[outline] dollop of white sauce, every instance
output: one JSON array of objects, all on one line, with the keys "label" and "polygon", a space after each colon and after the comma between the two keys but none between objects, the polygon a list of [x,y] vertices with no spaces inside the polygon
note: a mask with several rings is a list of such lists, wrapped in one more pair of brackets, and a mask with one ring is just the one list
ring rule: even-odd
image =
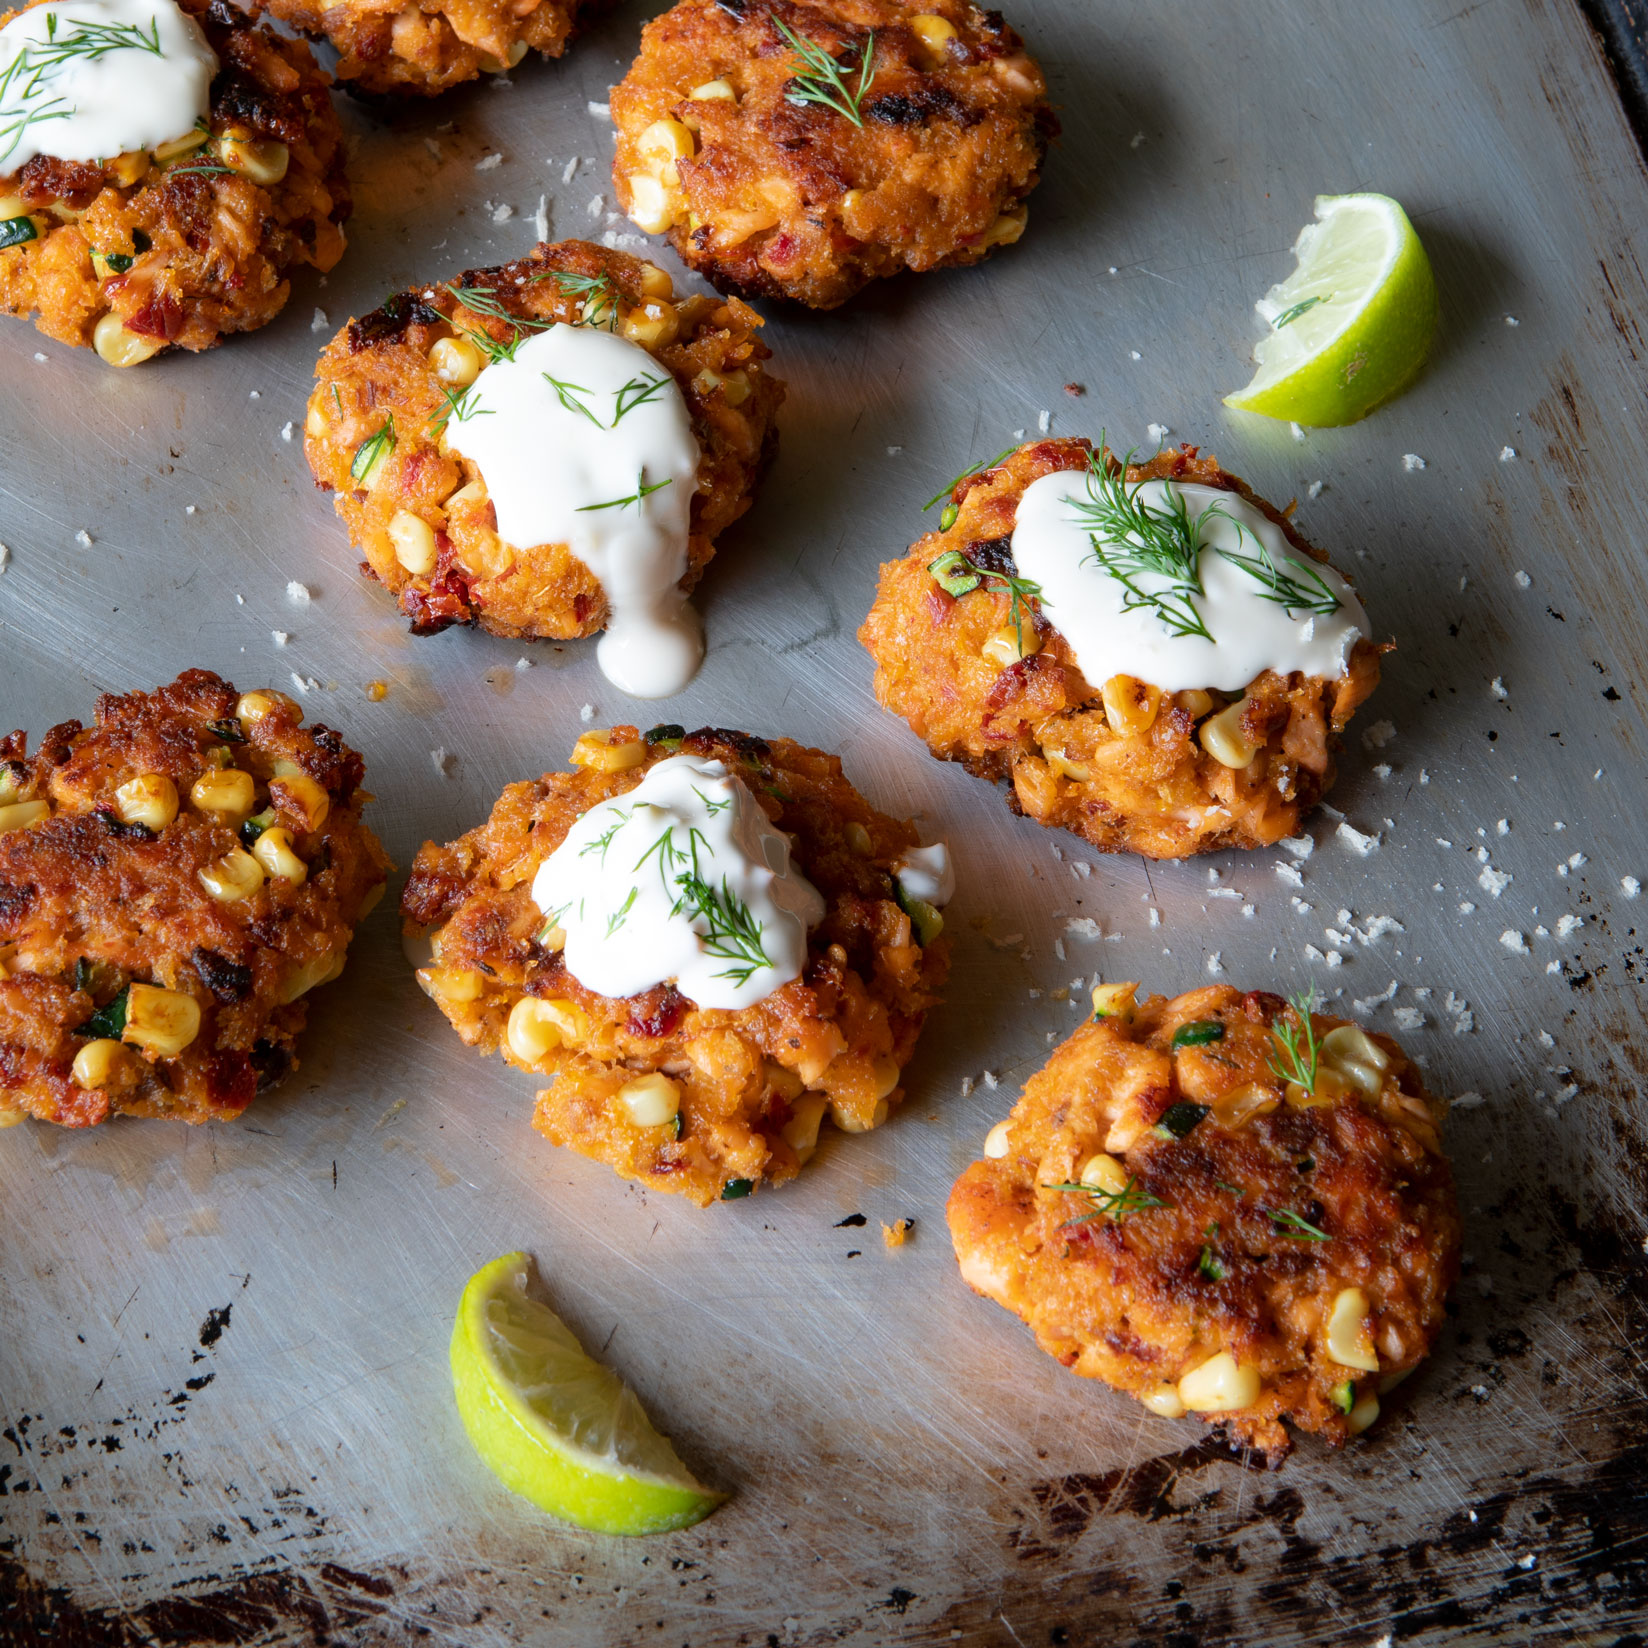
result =
[{"label": "dollop of white sauce", "polygon": [[16,14],[0,31],[0,171],[12,173],[39,155],[80,162],[103,161],[131,150],[148,150],[185,134],[209,113],[211,84],[219,64],[199,25],[171,0],[60,0]]},{"label": "dollop of white sauce", "polygon": [[955,894],[955,876],[950,852],[946,843],[940,842],[929,846],[907,849],[893,865],[894,878],[906,896],[938,908],[946,906]]},{"label": "dollop of white sauce", "polygon": [[[1069,644],[1084,676],[1096,687],[1115,674],[1128,674],[1168,692],[1197,688],[1238,692],[1266,669],[1335,678],[1343,673],[1354,641],[1371,634],[1365,611],[1345,580],[1330,567],[1299,555],[1276,525],[1237,494],[1204,485],[1150,480],[1128,490],[1128,496],[1159,512],[1172,492],[1180,495],[1193,522],[1212,504],[1220,507],[1201,524],[1200,576],[1204,593],[1193,602],[1212,638],[1174,634],[1150,606],[1124,606],[1128,591],[1095,560],[1090,528],[1074,507],[1087,500],[1085,471],[1063,471],[1041,476],[1026,489],[1019,502],[1011,549],[1020,576],[1041,585],[1041,608]],[[1257,539],[1280,571],[1296,577],[1308,566],[1340,601],[1331,615],[1288,609],[1264,597],[1264,585],[1217,552],[1222,549],[1255,559]],[[1135,581],[1144,592],[1159,592],[1171,586],[1164,577],[1142,572]]]},{"label": "dollop of white sauce", "polygon": [[640,698],[664,697],[685,687],[704,655],[701,625],[678,585],[688,566],[689,523],[700,455],[685,401],[671,373],[641,347],[602,329],[557,324],[522,341],[512,360],[500,360],[483,370],[447,431],[449,445],[477,466],[495,508],[500,536],[518,550],[551,543],[566,544],[602,584],[611,613],[596,653],[603,672],[620,690]]},{"label": "dollop of white sauce", "polygon": [[624,999],[669,981],[700,1008],[736,1010],[753,1005],[799,975],[807,958],[807,931],[825,915],[825,899],[790,863],[790,841],[771,826],[751,791],[720,762],[679,755],[656,764],[635,789],[591,807],[538,869],[532,885],[532,900],[565,931],[564,964],[581,985],[605,996]]}]

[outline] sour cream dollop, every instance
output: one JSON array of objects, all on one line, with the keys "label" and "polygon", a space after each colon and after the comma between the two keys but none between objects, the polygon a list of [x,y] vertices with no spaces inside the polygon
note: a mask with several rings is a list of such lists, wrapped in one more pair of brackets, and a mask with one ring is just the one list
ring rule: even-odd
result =
[{"label": "sour cream dollop", "polygon": [[147,150],[188,133],[210,110],[210,88],[219,64],[199,25],[171,0],[59,0],[15,15],[0,31],[0,71],[6,90],[0,94],[0,174],[13,172],[42,154],[67,161],[97,162],[134,150]]},{"label": "sour cream dollop", "polygon": [[939,908],[946,906],[955,894],[955,876],[951,856],[947,843],[939,842],[929,846],[907,849],[893,865],[893,875],[905,896]]},{"label": "sour cream dollop", "polygon": [[749,789],[720,762],[679,755],[654,765],[637,788],[589,808],[539,868],[532,884],[532,899],[565,933],[564,964],[584,987],[613,998],[627,998],[670,980],[700,1008],[737,1010],[757,1003],[800,974],[807,958],[807,931],[825,915],[825,899],[790,863],[790,840],[772,827]]},{"label": "sour cream dollop", "polygon": [[517,548],[565,543],[601,582],[611,613],[596,653],[604,674],[622,691],[645,699],[679,692],[696,672],[703,655],[702,627],[678,586],[687,569],[690,514],[700,455],[685,401],[672,374],[640,346],[599,328],[556,324],[523,340],[513,358],[487,366],[447,427],[448,444],[477,465],[495,509],[500,537]]},{"label": "sour cream dollop", "polygon": [[[1125,605],[1130,592],[1095,559],[1091,522],[1079,510],[1089,499],[1085,471],[1063,471],[1041,476],[1026,489],[1019,502],[1011,549],[1020,576],[1040,585],[1042,609],[1070,645],[1083,674],[1095,687],[1116,674],[1128,674],[1169,692],[1197,688],[1238,692],[1266,669],[1335,678],[1344,673],[1353,643],[1371,634],[1365,611],[1344,579],[1332,568],[1300,556],[1275,524],[1237,494],[1204,485],[1151,480],[1127,489],[1129,498],[1160,512],[1177,493],[1193,523],[1211,504],[1219,507],[1201,523],[1200,595],[1192,602],[1212,640],[1193,634],[1175,634],[1149,604]],[[1331,614],[1291,609],[1265,597],[1265,584],[1218,551],[1260,561],[1260,545],[1275,567],[1294,578],[1318,577],[1339,603]],[[1172,588],[1169,578],[1143,571],[1134,580],[1142,592],[1159,594]]]}]

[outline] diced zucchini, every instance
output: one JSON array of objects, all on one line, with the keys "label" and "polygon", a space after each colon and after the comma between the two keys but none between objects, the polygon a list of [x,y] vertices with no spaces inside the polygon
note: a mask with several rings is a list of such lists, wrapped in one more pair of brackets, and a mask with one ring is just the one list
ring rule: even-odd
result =
[{"label": "diced zucchini", "polygon": [[1349,1415],[1356,1403],[1356,1388],[1353,1380],[1347,1379],[1332,1389],[1332,1398],[1334,1405],[1343,1413]]},{"label": "diced zucchini", "polygon": [[983,578],[965,555],[958,551],[947,551],[928,564],[928,572],[945,592],[954,597],[959,597],[978,588]]},{"label": "diced zucchini", "polygon": [[1182,1139],[1195,1129],[1209,1112],[1210,1107],[1186,1100],[1180,1100],[1171,1105],[1163,1114],[1153,1129],[1156,1136],[1168,1139]]},{"label": "diced zucchini", "polygon": [[26,215],[0,221],[0,250],[16,247],[38,238],[38,232],[32,218]]},{"label": "diced zucchini", "polygon": [[1221,1041],[1225,1035],[1225,1027],[1221,1022],[1214,1020],[1187,1022],[1176,1029],[1171,1039],[1171,1048],[1176,1049],[1192,1046],[1200,1046]]},{"label": "diced zucchini", "polygon": [[910,918],[917,943],[924,948],[933,942],[943,930],[944,922],[941,912],[934,906],[924,901],[911,897],[895,879],[894,883],[895,899],[901,909]]},{"label": "diced zucchini", "polygon": [[108,1003],[75,1029],[75,1034],[96,1040],[119,1040],[126,1026],[130,988],[128,984]]},{"label": "diced zucchini", "polygon": [[752,1180],[745,1178],[729,1180],[723,1187],[721,1191],[720,1200],[732,1200],[741,1199],[750,1195],[754,1187]]},{"label": "diced zucchini", "polygon": [[643,736],[646,743],[650,746],[663,746],[670,749],[678,748],[686,736],[684,727],[678,724],[660,724],[646,731]]}]

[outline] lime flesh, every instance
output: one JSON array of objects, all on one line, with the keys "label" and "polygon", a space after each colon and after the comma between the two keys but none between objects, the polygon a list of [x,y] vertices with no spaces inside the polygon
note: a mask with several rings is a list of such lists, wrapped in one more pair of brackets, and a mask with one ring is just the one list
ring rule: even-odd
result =
[{"label": "lime flesh", "polygon": [[527,1254],[516,1252],[497,1258],[470,1278],[460,1301],[450,1349],[455,1396],[463,1427],[481,1459],[506,1487],[558,1518],[587,1530],[635,1536],[681,1528],[701,1520],[725,1497],[698,1484],[616,1373],[591,1359],[559,1317],[525,1292],[532,1266]]},{"label": "lime flesh", "polygon": [[1257,373],[1245,388],[1224,398],[1227,406],[1314,427],[1354,423],[1408,386],[1423,366],[1437,322],[1438,302],[1433,272],[1421,242],[1402,207],[1387,196],[1365,193],[1316,198],[1316,221],[1303,229],[1295,245],[1296,269],[1255,306],[1271,330],[1254,346]]}]

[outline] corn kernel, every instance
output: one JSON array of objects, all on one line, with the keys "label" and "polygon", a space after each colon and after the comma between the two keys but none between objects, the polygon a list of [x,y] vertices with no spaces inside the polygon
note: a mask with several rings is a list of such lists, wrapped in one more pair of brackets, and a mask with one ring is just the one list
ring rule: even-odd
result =
[{"label": "corn kernel", "polygon": [[219,155],[224,166],[262,187],[272,187],[285,177],[289,168],[290,155],[287,145],[279,141],[226,138],[219,143]]},{"label": "corn kernel", "polygon": [[646,1127],[666,1126],[674,1122],[679,1112],[680,1089],[676,1083],[661,1073],[654,1072],[634,1079],[618,1090],[618,1097],[637,1126]]},{"label": "corn kernel", "polygon": [[305,433],[308,437],[317,438],[324,434],[328,426],[324,413],[318,403],[310,406],[305,419]]},{"label": "corn kernel", "polygon": [[1175,1386],[1164,1385],[1143,1395],[1140,1400],[1149,1410],[1161,1417],[1172,1419],[1181,1418],[1186,1410]]},{"label": "corn kernel", "polygon": [[1179,1381],[1177,1393],[1185,1408],[1195,1412],[1230,1412],[1247,1408],[1257,1401],[1261,1390],[1260,1376],[1253,1367],[1240,1365],[1229,1352],[1221,1352],[1183,1376]]},{"label": "corn kernel", "polygon": [[190,792],[190,803],[199,811],[213,814],[230,827],[237,827],[253,812],[255,805],[255,785],[252,775],[242,770],[227,768],[208,771],[195,781]]},{"label": "corn kernel", "polygon": [[517,40],[508,47],[506,58],[501,59],[489,53],[477,53],[477,65],[484,74],[503,74],[519,64],[528,52],[528,43],[523,40]]},{"label": "corn kernel", "polygon": [[113,1039],[98,1039],[86,1043],[75,1056],[71,1071],[74,1081],[84,1090],[97,1090],[106,1086],[129,1057],[121,1041]]},{"label": "corn kernel", "polygon": [[1130,1176],[1122,1163],[1108,1153],[1100,1152],[1089,1157],[1083,1164],[1078,1175],[1078,1182],[1083,1185],[1102,1190],[1116,1196],[1126,1190]]},{"label": "corn kernel", "polygon": [[674,220],[674,211],[670,195],[661,181],[645,173],[630,173],[627,179],[630,197],[627,216],[645,232],[658,234],[666,231]]},{"label": "corn kernel", "polygon": [[1275,1090],[1258,1083],[1247,1083],[1215,1099],[1212,1108],[1221,1125],[1233,1131],[1260,1115],[1276,1110],[1281,1100]]},{"label": "corn kernel", "polygon": [[302,885],[308,874],[308,866],[293,850],[290,835],[284,828],[275,827],[264,830],[258,837],[251,850],[254,857],[271,878],[283,880],[294,887]]},{"label": "corn kernel", "polygon": [[623,311],[619,323],[620,334],[630,341],[650,349],[657,348],[674,342],[679,333],[679,319],[673,306],[666,302],[649,302]]},{"label": "corn kernel", "polygon": [[346,953],[341,952],[335,955],[327,952],[299,968],[288,980],[281,994],[281,1004],[289,1004],[319,985],[335,980],[344,969]]},{"label": "corn kernel", "polygon": [[323,786],[292,762],[281,760],[276,762],[270,785],[271,800],[293,807],[303,817],[305,829],[312,831],[320,829],[329,815],[330,798]]},{"label": "corn kernel", "polygon": [[611,729],[597,729],[582,735],[578,740],[569,759],[571,765],[590,768],[596,771],[613,772],[628,770],[643,764],[647,746],[637,737],[614,743]]},{"label": "corn kernel", "polygon": [[1020,205],[1001,212],[985,233],[983,245],[987,248],[1016,243],[1022,236],[1027,225],[1028,207]]},{"label": "corn kernel", "polygon": [[434,567],[439,556],[434,529],[419,516],[409,511],[401,510],[392,517],[387,530],[397,560],[406,571],[416,576],[427,575]]},{"label": "corn kernel", "polygon": [[708,101],[723,100],[737,102],[737,94],[731,83],[723,77],[704,83],[693,89],[690,95],[692,101]]},{"label": "corn kernel", "polygon": [[574,1002],[564,999],[552,999],[542,1003],[545,1013],[558,1030],[564,1043],[576,1045],[589,1039],[592,1027],[588,1014]]},{"label": "corn kernel", "polygon": [[1112,1019],[1125,1023],[1133,1022],[1136,1010],[1136,992],[1138,988],[1138,980],[1118,983],[1097,985],[1092,992],[1093,1018],[1098,1019]]},{"label": "corn kernel", "polygon": [[877,1100],[871,1113],[867,1120],[858,1112],[834,1101],[829,1104],[831,1118],[837,1128],[844,1133],[854,1134],[872,1130],[880,1126],[887,1120],[890,1110],[887,1100],[883,1098]]},{"label": "corn kernel", "polygon": [[149,359],[164,347],[164,340],[138,334],[128,330],[118,313],[111,311],[100,318],[94,327],[92,341],[95,352],[105,363],[118,368],[130,367]]},{"label": "corn kernel", "polygon": [[417,970],[416,976],[420,984],[431,997],[439,1002],[468,1003],[479,998],[484,988],[484,977],[478,970],[444,966],[434,966]]},{"label": "corn kernel", "polygon": [[1186,689],[1175,694],[1175,701],[1178,706],[1188,711],[1194,718],[1199,719],[1210,712],[1214,707],[1214,699],[1208,691],[1201,689]]},{"label": "corn kernel", "polygon": [[673,279],[666,270],[649,262],[642,262],[640,270],[640,288],[643,296],[649,299],[668,302],[673,296]]},{"label": "corn kernel", "polygon": [[704,368],[694,375],[693,386],[703,398],[708,398],[720,390],[725,401],[731,407],[741,406],[748,398],[751,392],[749,380],[743,372],[722,374],[709,368]]},{"label": "corn kernel", "polygon": [[140,824],[157,833],[173,821],[178,811],[178,794],[173,780],[165,774],[147,772],[119,786],[115,792],[116,812],[123,822]]},{"label": "corn kernel", "polygon": [[453,387],[466,387],[474,382],[486,364],[483,354],[474,342],[464,337],[448,337],[437,340],[428,351],[428,360],[440,382]]},{"label": "corn kernel", "polygon": [[201,1016],[199,1004],[189,994],[146,984],[132,983],[128,991],[126,1020],[121,1039],[164,1058],[174,1057],[190,1044],[199,1033]]},{"label": "corn kernel", "polygon": [[524,1065],[534,1065],[561,1044],[561,1035],[556,1023],[546,1010],[547,1004],[529,995],[518,1000],[510,1011],[506,1027],[506,1040],[510,1050]]},{"label": "corn kernel", "polygon": [[374,679],[366,684],[364,690],[369,701],[374,703],[381,702],[388,696],[389,688],[388,683],[380,679]]},{"label": "corn kernel", "polygon": [[847,824],[844,831],[844,838],[847,846],[854,854],[863,857],[869,857],[873,851],[873,843],[868,831],[862,824],[855,821]]},{"label": "corn kernel", "polygon": [[795,1101],[790,1116],[781,1130],[782,1137],[803,1163],[814,1153],[823,1117],[828,1109],[828,1100],[821,1095],[812,1094]]},{"label": "corn kernel", "polygon": [[194,150],[209,141],[212,133],[199,127],[195,127],[181,136],[158,145],[151,151],[155,160],[163,165]]},{"label": "corn kernel", "polygon": [[257,860],[237,845],[219,859],[197,870],[197,878],[210,896],[217,902],[230,903],[253,896],[264,882],[264,870]]},{"label": "corn kernel", "polygon": [[982,646],[982,655],[1004,668],[1009,667],[1040,651],[1041,643],[1033,624],[1027,619],[1022,619],[1018,625],[1009,624],[996,631]]},{"label": "corn kernel", "polygon": [[1257,747],[1247,742],[1242,731],[1242,718],[1247,701],[1244,697],[1203,722],[1199,730],[1199,741],[1206,752],[1222,765],[1233,770],[1245,770],[1257,753]]},{"label": "corn kernel", "polygon": [[1043,751],[1044,757],[1050,769],[1059,776],[1074,782],[1083,783],[1090,781],[1092,772],[1086,765],[1070,760],[1062,749],[1049,748]]},{"label": "corn kernel", "polygon": [[1119,674],[1109,678],[1104,684],[1101,693],[1107,721],[1116,735],[1124,737],[1139,736],[1149,731],[1157,718],[1162,696],[1161,690],[1130,675]]},{"label": "corn kernel", "polygon": [[51,811],[50,804],[43,800],[31,800],[0,806],[0,833],[27,828],[47,818]]},{"label": "corn kernel", "polygon": [[658,168],[660,180],[666,185],[675,186],[679,184],[678,160],[695,154],[696,143],[692,132],[681,122],[671,119],[662,119],[652,123],[641,134],[637,141],[637,150]]},{"label": "corn kernel", "polygon": [[986,1159],[1001,1159],[1006,1157],[1010,1148],[1010,1123],[1006,1119],[994,1125],[985,1138],[983,1150]]},{"label": "corn kernel", "polygon": [[1327,1323],[1326,1340],[1328,1355],[1341,1366],[1377,1373],[1379,1366],[1369,1324],[1369,1302],[1365,1293],[1358,1287],[1342,1289],[1335,1298]]},{"label": "corn kernel", "polygon": [[146,151],[135,150],[123,153],[105,163],[106,170],[112,175],[117,185],[126,188],[133,187],[143,176],[150,166],[150,156]]},{"label": "corn kernel", "polygon": [[235,713],[236,718],[257,723],[275,711],[277,707],[283,706],[291,712],[294,723],[301,723],[302,711],[295,699],[277,689],[268,688],[242,694],[237,703]]},{"label": "corn kernel", "polygon": [[1384,1086],[1384,1075],[1389,1066],[1389,1057],[1377,1043],[1357,1026],[1345,1024],[1327,1033],[1321,1044],[1323,1058],[1365,1097],[1377,1098]]}]

